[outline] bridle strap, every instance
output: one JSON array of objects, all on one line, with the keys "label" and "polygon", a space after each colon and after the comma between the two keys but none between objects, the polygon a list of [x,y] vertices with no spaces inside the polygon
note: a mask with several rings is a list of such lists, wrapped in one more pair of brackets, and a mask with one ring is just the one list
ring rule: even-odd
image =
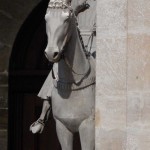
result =
[{"label": "bridle strap", "polygon": [[67,59],[66,58],[65,56],[64,59],[64,60],[67,65],[74,74],[82,76],[80,75],[84,76],[78,81],[74,81],[75,84],[78,84],[82,82],[88,75],[91,70],[91,65],[88,57],[88,60],[89,66],[88,70],[84,73],[78,73],[75,71],[74,70]]},{"label": "bridle strap", "polygon": [[56,79],[53,68],[52,66],[52,78],[55,79]]},{"label": "bridle strap", "polygon": [[89,65],[89,66],[88,70],[84,73],[78,73],[74,70],[66,57],[65,56],[63,57],[65,62],[69,68],[74,74],[79,75],[86,75],[89,71],[91,67],[89,60],[87,58]]},{"label": "bridle strap", "polygon": [[64,39],[62,45],[60,49],[61,49],[59,53],[61,55],[63,53],[64,49],[65,46],[68,41],[68,34],[67,34]]},{"label": "bridle strap", "polygon": [[[95,33],[95,28],[96,24],[94,23],[92,32],[90,36],[86,45],[85,46],[86,51],[87,55],[90,55],[91,53],[93,42],[94,37]],[[89,46],[90,44],[90,48]]]}]

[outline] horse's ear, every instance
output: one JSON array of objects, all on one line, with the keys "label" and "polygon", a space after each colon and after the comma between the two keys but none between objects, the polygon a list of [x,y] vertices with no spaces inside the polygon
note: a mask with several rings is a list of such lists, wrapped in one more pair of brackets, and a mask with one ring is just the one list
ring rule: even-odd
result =
[{"label": "horse's ear", "polygon": [[76,7],[74,13],[75,11],[75,15],[78,16],[79,13],[83,12],[89,8],[90,6],[86,1]]}]

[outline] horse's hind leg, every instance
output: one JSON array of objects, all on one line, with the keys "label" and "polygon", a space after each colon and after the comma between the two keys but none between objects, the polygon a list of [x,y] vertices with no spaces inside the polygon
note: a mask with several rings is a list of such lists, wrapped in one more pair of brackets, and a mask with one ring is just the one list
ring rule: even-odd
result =
[{"label": "horse's hind leg", "polygon": [[95,144],[95,129],[94,120],[90,118],[85,120],[81,123],[81,124],[79,128],[80,137],[82,150],[94,150]]},{"label": "horse's hind leg", "polygon": [[73,150],[73,135],[62,123],[58,120],[56,120],[56,129],[58,138],[61,145],[62,150]]}]

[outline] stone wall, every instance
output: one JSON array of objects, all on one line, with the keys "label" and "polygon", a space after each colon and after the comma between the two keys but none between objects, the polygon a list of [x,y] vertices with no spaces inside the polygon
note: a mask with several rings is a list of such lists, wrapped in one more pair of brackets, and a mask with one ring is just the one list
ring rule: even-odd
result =
[{"label": "stone wall", "polygon": [[14,1],[6,0],[0,0],[0,150],[6,150],[7,148],[7,138],[8,112],[8,106],[7,102],[8,98],[8,68],[9,58],[13,44],[14,41],[18,31],[21,26],[33,8],[38,4],[40,0],[12,0]]},{"label": "stone wall", "polygon": [[99,0],[97,6],[97,81],[96,104],[96,150],[149,150],[150,146],[150,1],[148,0]]}]

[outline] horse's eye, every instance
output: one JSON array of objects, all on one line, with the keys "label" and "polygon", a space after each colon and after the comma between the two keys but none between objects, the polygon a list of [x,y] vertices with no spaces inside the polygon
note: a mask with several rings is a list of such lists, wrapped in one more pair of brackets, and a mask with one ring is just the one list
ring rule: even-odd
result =
[{"label": "horse's eye", "polygon": [[65,22],[69,21],[70,17],[69,19],[69,15],[66,19],[65,17],[64,23]]}]

